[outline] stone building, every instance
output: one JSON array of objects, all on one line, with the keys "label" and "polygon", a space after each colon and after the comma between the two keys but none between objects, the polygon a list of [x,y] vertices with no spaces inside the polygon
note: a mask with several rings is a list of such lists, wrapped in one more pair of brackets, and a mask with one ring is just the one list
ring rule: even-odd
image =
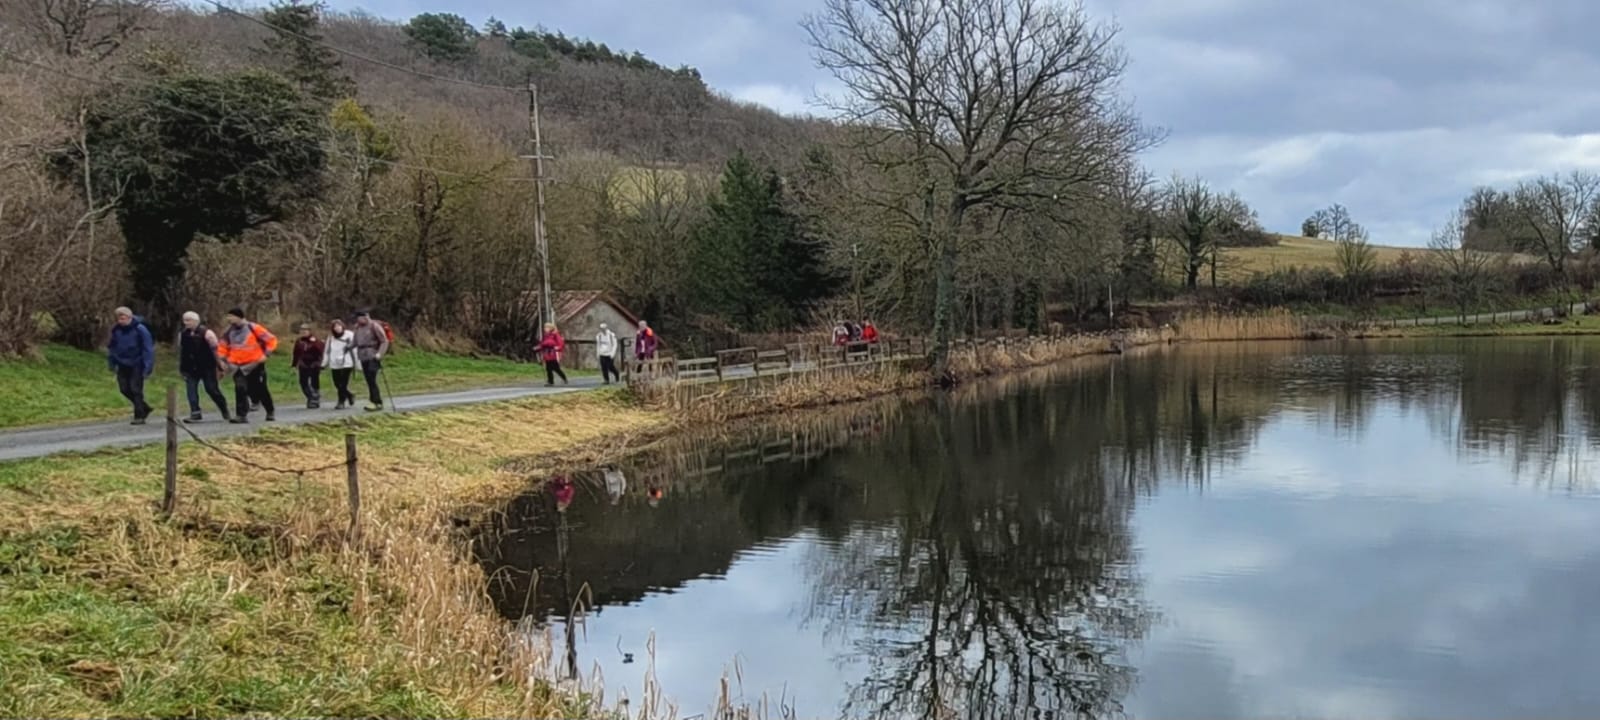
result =
[{"label": "stone building", "polygon": [[598,365],[594,339],[601,323],[606,323],[619,339],[619,362],[632,358],[633,340],[640,319],[601,290],[579,290],[557,292],[552,299],[555,321],[567,344],[567,351],[562,363],[567,367],[595,369]]}]

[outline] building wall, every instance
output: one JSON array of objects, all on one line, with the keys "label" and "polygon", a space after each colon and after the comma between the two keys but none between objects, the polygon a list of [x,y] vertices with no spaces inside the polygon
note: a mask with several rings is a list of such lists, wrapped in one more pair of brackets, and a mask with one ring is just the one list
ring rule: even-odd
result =
[{"label": "building wall", "polygon": [[598,367],[594,339],[601,323],[606,323],[619,338],[619,354],[625,357],[631,357],[634,328],[629,320],[610,303],[602,299],[594,302],[574,316],[564,320],[559,328],[567,342],[568,350],[562,363],[568,367],[594,369]]}]

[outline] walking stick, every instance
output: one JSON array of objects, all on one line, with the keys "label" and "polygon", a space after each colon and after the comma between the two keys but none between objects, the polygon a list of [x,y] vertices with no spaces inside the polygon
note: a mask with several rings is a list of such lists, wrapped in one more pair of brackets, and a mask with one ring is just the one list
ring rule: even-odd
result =
[{"label": "walking stick", "polygon": [[388,407],[394,411],[398,411],[398,398],[392,390],[392,387],[388,381],[387,368],[380,368],[378,375],[384,386],[384,390],[389,396],[389,400]]}]

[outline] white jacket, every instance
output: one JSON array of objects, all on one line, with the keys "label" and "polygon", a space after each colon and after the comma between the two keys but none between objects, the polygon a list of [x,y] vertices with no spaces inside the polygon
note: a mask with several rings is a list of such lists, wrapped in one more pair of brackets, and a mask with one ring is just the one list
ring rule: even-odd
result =
[{"label": "white jacket", "polygon": [[615,333],[608,329],[598,333],[596,336],[596,345],[597,355],[601,357],[615,357],[618,347],[618,339]]},{"label": "white jacket", "polygon": [[356,349],[354,344],[355,336],[352,330],[346,329],[342,336],[334,336],[330,334],[325,344],[324,367],[331,369],[349,369],[357,366]]}]

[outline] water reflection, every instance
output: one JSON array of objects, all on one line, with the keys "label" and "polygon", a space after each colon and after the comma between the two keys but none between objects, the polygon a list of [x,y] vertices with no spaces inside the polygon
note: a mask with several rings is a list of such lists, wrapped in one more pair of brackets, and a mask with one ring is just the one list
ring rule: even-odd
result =
[{"label": "water reflection", "polygon": [[[754,691],[800,695],[810,717],[1073,717],[1236,715],[1489,715],[1600,709],[1597,693],[1566,687],[1600,669],[1598,631],[1556,631],[1579,615],[1571,598],[1600,587],[1600,559],[1587,529],[1600,519],[1592,501],[1573,505],[1530,488],[1591,501],[1594,438],[1600,437],[1595,344],[1564,339],[1292,346],[1210,345],[1083,362],[908,401],[889,401],[673,442],[608,469],[577,473],[567,491],[531,494],[511,503],[506,526],[479,543],[486,570],[512,569],[495,588],[502,613],[565,620],[581,587],[596,610],[586,640],[566,632],[574,656],[626,679],[622,653],[637,650],[648,628],[674,635],[661,641],[663,684],[697,709],[736,652]],[[1468,655],[1498,651],[1541,671],[1542,700],[1488,695],[1487,664]],[[1478,699],[1475,704],[1438,702],[1441,691]],[[1496,649],[1525,636],[1547,645]],[[1536,589],[1540,595],[1519,605],[1507,597]],[[1537,622],[1508,608],[1544,613]]]}]

